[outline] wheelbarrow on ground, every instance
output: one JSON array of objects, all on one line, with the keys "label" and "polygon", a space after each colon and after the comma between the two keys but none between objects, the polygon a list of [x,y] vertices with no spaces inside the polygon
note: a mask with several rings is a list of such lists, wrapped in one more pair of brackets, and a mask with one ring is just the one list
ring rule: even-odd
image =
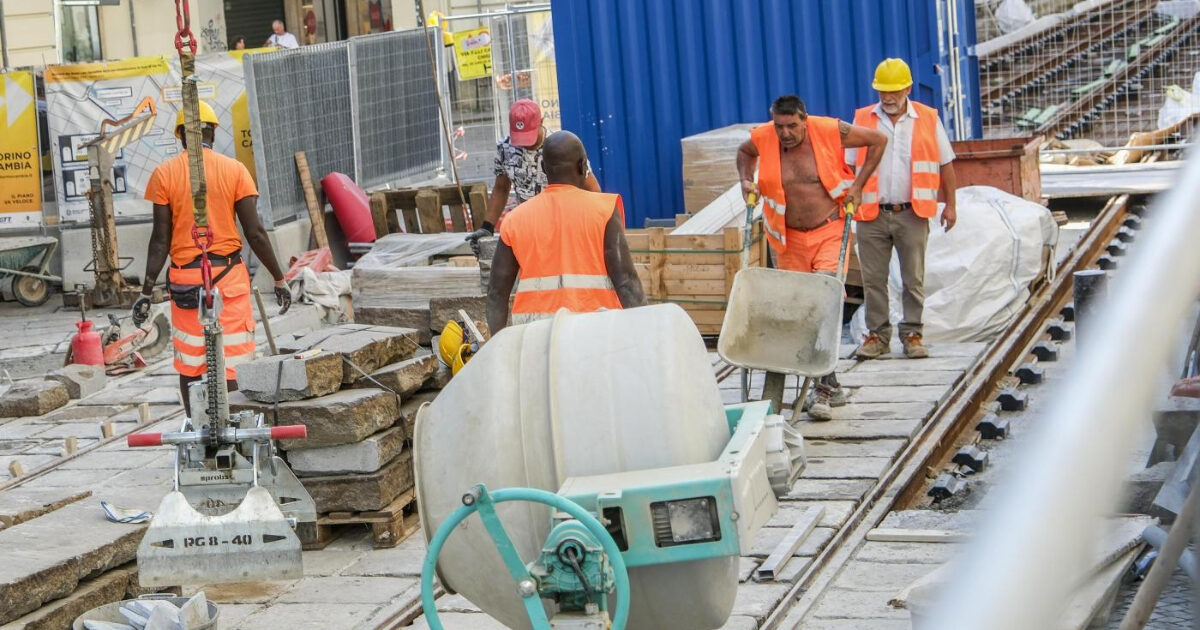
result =
[{"label": "wheelbarrow on ground", "polygon": [[17,301],[26,306],[39,306],[49,299],[51,292],[51,283],[61,283],[62,278],[48,273],[51,260],[58,246],[57,238],[45,236],[22,236],[20,237],[0,237],[0,279],[12,276],[12,291]]},{"label": "wheelbarrow on ground", "polygon": [[[777,413],[781,409],[785,376],[790,374],[804,377],[804,385],[796,402],[797,415],[813,380],[834,372],[839,356],[843,311],[845,260],[853,208],[847,206],[837,277],[758,267],[744,269],[735,276],[717,346],[718,354],[728,363],[748,370],[757,369],[767,371],[762,398],[773,402]],[[743,399],[748,397],[749,378],[743,381]]]}]

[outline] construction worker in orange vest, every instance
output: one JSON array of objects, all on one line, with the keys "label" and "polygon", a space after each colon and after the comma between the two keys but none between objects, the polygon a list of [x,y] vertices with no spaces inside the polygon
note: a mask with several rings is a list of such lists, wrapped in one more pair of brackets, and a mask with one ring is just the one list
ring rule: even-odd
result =
[{"label": "construction worker in orange vest", "polygon": [[[856,359],[872,359],[890,351],[891,325],[888,288],[889,267],[893,249],[897,252],[903,286],[903,319],[898,326],[904,353],[909,358],[928,358],[929,353],[922,339],[925,255],[931,219],[937,215],[939,191],[945,204],[940,223],[947,231],[956,223],[956,178],[952,163],[955,155],[937,110],[909,99],[913,82],[910,68],[902,59],[890,58],[878,64],[872,86],[879,94],[879,102],[857,109],[854,124],[886,133],[889,142],[879,167],[868,180],[859,210],[856,214],[858,251],[865,297],[865,316],[868,334],[855,352]],[[847,162],[858,166],[861,174],[869,157],[848,150]]]},{"label": "construction worker in orange vest", "polygon": [[580,312],[637,307],[645,304],[645,296],[625,240],[623,205],[619,195],[591,192],[585,189],[589,173],[586,152],[580,140],[570,132],[560,131],[546,137],[543,150],[543,166],[549,183],[544,190],[511,211],[501,226],[499,243],[493,260],[488,294],[487,321],[493,335],[509,323],[509,299],[515,281],[518,287],[512,304],[512,323],[522,324],[553,316],[559,309]]},{"label": "construction worker in orange vest", "polygon": [[[291,304],[291,295],[265,230],[260,223],[256,209],[257,189],[246,167],[236,160],[211,150],[215,132],[219,123],[215,111],[206,103],[200,102],[209,229],[215,238],[209,250],[213,284],[219,291],[223,303],[218,317],[222,329],[228,390],[237,390],[235,365],[253,359],[255,350],[250,277],[242,258],[242,242],[234,219],[240,223],[252,250],[275,280],[274,293],[283,313]],[[133,304],[132,319],[139,327],[148,316],[153,287],[169,255],[171,262],[168,279],[172,302],[174,365],[180,376],[180,388],[186,411],[190,417],[189,384],[200,379],[206,367],[203,327],[199,320],[199,288],[202,284],[200,250],[192,236],[194,222],[188,155],[185,151],[161,164],[152,174],[144,197],[153,204],[153,222],[142,294]],[[187,147],[183,131],[184,118],[182,108],[176,122],[176,137]]]},{"label": "construction worker in orange vest", "polygon": [[[867,180],[882,157],[887,140],[882,133],[832,118],[808,115],[803,101],[795,95],[785,95],[775,100],[770,109],[772,121],[752,129],[751,138],[740,146],[736,160],[744,196],[762,194],[764,221],[768,241],[775,253],[778,267],[785,270],[836,275],[843,230],[843,204],[858,204]],[[845,396],[832,372],[820,379],[808,404],[808,413],[814,420],[832,419],[832,407],[845,404]],[[864,167],[856,177],[843,160],[846,147],[866,147]],[[754,177],[756,165],[759,171],[757,185]]]}]

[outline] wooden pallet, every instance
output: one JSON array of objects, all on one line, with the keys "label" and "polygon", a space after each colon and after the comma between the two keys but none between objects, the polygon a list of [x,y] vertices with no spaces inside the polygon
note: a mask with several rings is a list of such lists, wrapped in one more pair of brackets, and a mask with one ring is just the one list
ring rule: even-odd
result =
[{"label": "wooden pallet", "polygon": [[366,525],[371,529],[374,547],[378,549],[394,547],[419,529],[414,490],[410,490],[403,493],[390,504],[381,510],[362,512],[335,512],[319,515],[315,527],[303,528],[299,532],[304,550],[318,550],[324,548],[350,526]]},{"label": "wooden pallet", "polygon": [[470,227],[481,225],[486,211],[487,197],[486,183],[463,184],[461,193],[468,201],[464,208],[458,187],[453,185],[377,192],[371,194],[370,205],[377,236],[404,231],[408,233],[441,233],[447,231],[446,216],[450,221],[450,232],[464,232]]}]

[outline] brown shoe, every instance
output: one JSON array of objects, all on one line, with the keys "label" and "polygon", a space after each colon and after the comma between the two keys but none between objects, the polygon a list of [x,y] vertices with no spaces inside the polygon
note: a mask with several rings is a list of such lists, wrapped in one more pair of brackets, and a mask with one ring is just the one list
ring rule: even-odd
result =
[{"label": "brown shoe", "polygon": [[917,333],[908,333],[902,338],[904,352],[907,357],[912,359],[929,357],[929,352],[927,348],[923,343],[921,334]]},{"label": "brown shoe", "polygon": [[890,351],[889,345],[885,342],[879,336],[872,332],[868,334],[861,345],[855,350],[854,355],[856,358],[864,360],[874,359]]}]

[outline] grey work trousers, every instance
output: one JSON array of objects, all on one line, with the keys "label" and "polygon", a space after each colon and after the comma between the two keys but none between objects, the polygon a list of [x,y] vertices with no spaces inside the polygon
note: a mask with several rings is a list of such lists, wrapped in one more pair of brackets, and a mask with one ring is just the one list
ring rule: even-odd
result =
[{"label": "grey work trousers", "polygon": [[903,317],[899,327],[901,337],[911,333],[921,334],[924,296],[925,255],[931,220],[918,217],[912,210],[890,211],[881,208],[877,217],[871,221],[857,223],[857,247],[865,296],[866,326],[886,343],[890,342],[892,330],[890,319],[888,286],[889,266],[893,249],[897,252],[901,269]]}]

